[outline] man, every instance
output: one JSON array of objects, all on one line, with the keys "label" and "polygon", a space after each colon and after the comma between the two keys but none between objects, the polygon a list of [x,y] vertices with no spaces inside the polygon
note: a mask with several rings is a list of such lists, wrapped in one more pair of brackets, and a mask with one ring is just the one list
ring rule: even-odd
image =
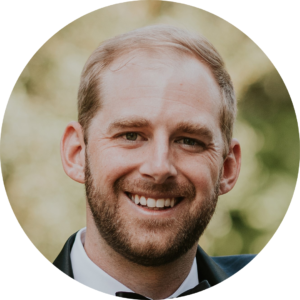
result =
[{"label": "man", "polygon": [[117,296],[140,299],[145,297],[153,299],[173,298],[194,293],[219,283],[238,271],[253,258],[248,255],[210,258],[198,245],[198,241],[214,213],[218,196],[229,192],[237,182],[241,161],[241,151],[238,141],[231,138],[236,108],[233,86],[220,56],[211,44],[202,37],[171,26],[154,26],[140,29],[111,39],[99,46],[89,58],[82,73],[78,97],[78,122],[71,122],[65,130],[61,144],[62,163],[66,174],[74,180],[85,184],[87,203],[87,226],[69,239],[54,264],[68,275],[92,288]]}]

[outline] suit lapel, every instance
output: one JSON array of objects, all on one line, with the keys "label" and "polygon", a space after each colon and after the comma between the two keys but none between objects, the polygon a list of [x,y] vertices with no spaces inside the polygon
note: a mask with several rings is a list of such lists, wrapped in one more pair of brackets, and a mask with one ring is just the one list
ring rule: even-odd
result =
[{"label": "suit lapel", "polygon": [[208,256],[200,246],[198,246],[196,256],[199,281],[200,282],[204,280],[207,280],[211,286],[213,286],[225,280],[229,277],[220,266],[216,263],[214,261],[210,256]]},{"label": "suit lapel", "polygon": [[74,243],[77,232],[76,232],[68,239],[58,256],[53,263],[56,267],[66,274],[72,278],[74,278],[71,261],[70,255],[72,247]]}]

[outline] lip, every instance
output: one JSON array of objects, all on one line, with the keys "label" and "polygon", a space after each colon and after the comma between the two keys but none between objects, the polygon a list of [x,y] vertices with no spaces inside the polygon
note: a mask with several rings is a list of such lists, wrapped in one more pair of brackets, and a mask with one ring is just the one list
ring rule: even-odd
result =
[{"label": "lip", "polygon": [[[185,198],[184,198],[178,203],[173,207],[169,207],[162,210],[156,210],[150,209],[146,207],[141,206],[134,203],[132,201],[127,195],[125,191],[121,194],[128,200],[126,201],[130,206],[130,210],[136,215],[141,214],[147,217],[163,218],[172,217],[175,215],[180,208],[181,205],[185,202]],[[144,196],[146,194],[141,193],[140,194]]]}]

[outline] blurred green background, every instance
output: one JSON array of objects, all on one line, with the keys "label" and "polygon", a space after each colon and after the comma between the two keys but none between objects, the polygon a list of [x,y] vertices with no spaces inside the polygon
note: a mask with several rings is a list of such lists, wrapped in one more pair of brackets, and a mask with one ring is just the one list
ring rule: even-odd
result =
[{"label": "blurred green background", "polygon": [[229,194],[220,197],[217,210],[205,233],[200,239],[200,245],[211,255],[227,255],[245,253],[257,253],[265,246],[277,229],[287,210],[296,184],[299,160],[299,136],[296,118],[292,103],[283,81],[273,65],[257,45],[235,27],[216,16],[196,8],[171,2],[151,1],[137,1],[110,6],[88,14],[68,25],[47,41],[32,58],[18,79],[8,104],[2,130],[1,153],[2,169],[6,190],[12,207],[17,218],[28,237],[47,259],[53,261],[70,235],[85,225],[85,199],[84,186],[72,181],[64,172],[61,165],[59,149],[60,139],[67,123],[77,119],[76,100],[81,70],[88,57],[101,41],[116,35],[141,27],[153,24],[170,24],[203,34],[213,43],[224,59],[235,86],[239,110],[234,135],[242,145],[242,167],[240,177],[236,186]]}]

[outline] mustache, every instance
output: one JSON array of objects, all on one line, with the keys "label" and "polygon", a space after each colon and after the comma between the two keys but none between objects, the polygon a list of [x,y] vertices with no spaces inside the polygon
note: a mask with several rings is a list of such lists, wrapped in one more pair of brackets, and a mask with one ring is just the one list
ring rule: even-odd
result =
[{"label": "mustache", "polygon": [[196,195],[196,191],[195,187],[191,182],[181,183],[174,181],[167,182],[160,184],[155,183],[148,180],[142,179],[129,180],[128,178],[122,177],[116,181],[114,185],[114,191],[116,195],[120,190],[127,192],[133,192],[139,194],[149,194],[161,196],[165,195],[169,197],[177,197],[194,198]]}]

